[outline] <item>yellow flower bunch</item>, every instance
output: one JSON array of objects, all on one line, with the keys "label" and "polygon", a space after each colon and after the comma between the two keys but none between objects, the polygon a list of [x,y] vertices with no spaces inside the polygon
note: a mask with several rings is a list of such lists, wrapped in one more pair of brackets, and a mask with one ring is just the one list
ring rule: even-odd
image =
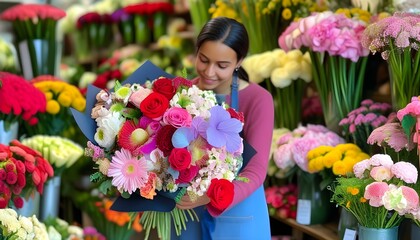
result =
[{"label": "yellow flower bunch", "polygon": [[[318,4],[315,0],[315,2],[311,0],[282,0],[281,3],[282,11],[281,15],[283,20],[288,22],[296,20],[302,17],[304,17],[309,16],[311,12],[316,12],[323,11],[327,10],[327,9],[326,5],[323,6]],[[274,2],[279,2],[278,0]]]},{"label": "yellow flower bunch", "polygon": [[53,135],[65,137],[71,137],[75,134],[74,131],[75,122],[71,113],[70,108],[74,108],[78,111],[84,111],[86,104],[86,100],[85,98],[77,87],[53,76],[47,75],[42,75],[30,81],[34,87],[44,93],[47,102],[46,105],[46,112],[42,114],[39,114],[39,123],[32,127],[27,127],[27,135],[32,136],[40,134],[45,135]]},{"label": "yellow flower bunch", "polygon": [[354,164],[365,159],[369,159],[369,155],[362,151],[356,144],[350,143],[346,143],[342,144],[339,144],[334,147],[330,146],[320,146],[309,151],[307,155],[308,161],[308,170],[311,172],[320,172],[325,170],[331,172],[336,176],[346,176],[351,173],[352,173]]},{"label": "yellow flower bunch", "polygon": [[84,111],[86,104],[86,100],[77,87],[66,82],[54,80],[49,80],[47,81],[43,81],[35,82],[33,85],[44,93],[47,101],[47,106],[46,110],[48,114],[54,115],[58,114],[62,111],[67,111],[64,109],[70,107],[74,108],[79,111]]},{"label": "yellow flower bunch", "polygon": [[372,17],[371,13],[367,11],[360,8],[340,8],[336,10],[336,13],[340,14],[344,14],[346,17],[360,20],[366,23],[366,24],[370,22]]},{"label": "yellow flower bunch", "polygon": [[222,0],[216,0],[211,6],[209,9],[209,13],[211,14],[211,18],[222,17],[222,16],[232,18],[238,20],[236,21],[241,21],[237,13],[226,1]]}]

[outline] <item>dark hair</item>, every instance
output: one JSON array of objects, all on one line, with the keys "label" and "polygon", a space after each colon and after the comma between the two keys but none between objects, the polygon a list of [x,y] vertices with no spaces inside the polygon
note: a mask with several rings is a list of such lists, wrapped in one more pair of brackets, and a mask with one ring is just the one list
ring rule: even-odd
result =
[{"label": "dark hair", "polygon": [[[209,20],[204,26],[201,30],[197,38],[196,47],[196,51],[198,51],[203,43],[207,41],[220,41],[224,44],[232,49],[236,52],[238,61],[243,58],[247,57],[249,46],[249,40],[247,31],[244,25],[233,19],[225,17],[218,17]],[[248,75],[244,69],[241,66],[238,70],[238,76],[242,79],[248,81]]]}]

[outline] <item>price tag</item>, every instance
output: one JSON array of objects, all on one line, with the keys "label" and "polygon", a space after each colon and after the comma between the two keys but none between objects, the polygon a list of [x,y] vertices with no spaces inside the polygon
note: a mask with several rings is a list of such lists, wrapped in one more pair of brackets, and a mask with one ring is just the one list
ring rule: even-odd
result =
[{"label": "price tag", "polygon": [[311,216],[311,201],[309,200],[302,199],[298,199],[297,210],[297,214],[296,219],[297,223],[305,225],[309,225],[310,224]]},{"label": "price tag", "polygon": [[356,236],[357,234],[356,230],[350,229],[348,229],[346,228],[344,233],[343,240],[356,240]]}]

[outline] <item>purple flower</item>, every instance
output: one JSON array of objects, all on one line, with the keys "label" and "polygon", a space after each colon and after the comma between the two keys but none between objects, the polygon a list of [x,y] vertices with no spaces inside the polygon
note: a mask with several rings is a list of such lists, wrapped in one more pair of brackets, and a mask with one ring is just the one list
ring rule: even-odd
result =
[{"label": "purple flower", "polygon": [[239,134],[242,130],[242,124],[239,120],[235,118],[231,118],[230,114],[222,107],[217,105],[210,109],[211,116],[209,120],[209,124],[206,132],[207,136],[207,140],[209,144],[215,147],[219,147],[226,146],[226,150],[231,153],[233,153],[238,150],[241,146],[242,142],[241,138]]},{"label": "purple flower", "polygon": [[206,132],[208,125],[208,123],[201,117],[194,117],[191,123],[191,126],[178,128],[174,133],[171,140],[172,141],[172,145],[176,148],[183,148],[188,146],[193,140],[197,139],[198,136],[203,136],[201,137],[206,138]]}]

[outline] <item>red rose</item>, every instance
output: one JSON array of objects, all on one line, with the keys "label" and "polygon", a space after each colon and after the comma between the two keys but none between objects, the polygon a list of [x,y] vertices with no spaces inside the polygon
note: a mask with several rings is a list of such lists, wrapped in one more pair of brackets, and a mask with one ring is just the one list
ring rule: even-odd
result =
[{"label": "red rose", "polygon": [[169,156],[168,161],[172,168],[176,170],[181,171],[186,169],[190,166],[192,158],[190,153],[187,149],[183,148],[173,148]]},{"label": "red rose", "polygon": [[164,112],[168,109],[169,105],[169,100],[163,95],[159,93],[155,92],[154,92],[150,94],[140,103],[140,109],[144,115],[144,116],[148,117],[152,119],[157,119],[163,116]]},{"label": "red rose", "polygon": [[228,180],[224,179],[212,179],[211,183],[207,192],[207,196],[211,199],[209,204],[216,209],[222,211],[228,207],[232,202],[233,201],[234,189],[233,183]]},{"label": "red rose", "polygon": [[159,78],[153,82],[153,91],[159,93],[163,95],[170,101],[175,94],[176,92],[176,90],[173,86],[172,80],[167,78]]},{"label": "red rose", "polygon": [[158,148],[162,151],[165,157],[169,155],[173,148],[174,148],[172,144],[172,140],[171,140],[173,135],[176,130],[176,128],[171,125],[166,125],[161,128],[160,128],[156,134],[156,144]]},{"label": "red rose", "polygon": [[237,112],[236,110],[232,108],[228,108],[227,110],[229,113],[231,117],[231,118],[235,118],[242,122],[243,124],[244,122],[244,116],[243,112]]},{"label": "red rose", "polygon": [[197,174],[200,168],[199,166],[195,165],[191,165],[190,167],[179,172],[179,176],[177,180],[174,182],[177,184],[185,183],[189,183]]}]

